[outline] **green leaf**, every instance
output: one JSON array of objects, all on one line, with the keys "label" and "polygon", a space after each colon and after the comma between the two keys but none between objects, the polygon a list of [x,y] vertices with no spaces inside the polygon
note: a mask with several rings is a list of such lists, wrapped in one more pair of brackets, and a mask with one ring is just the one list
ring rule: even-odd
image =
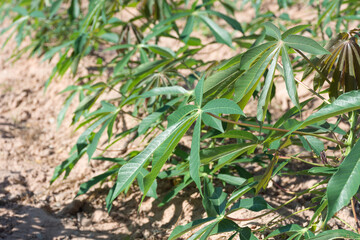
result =
[{"label": "green leaf", "polygon": [[345,206],[349,203],[351,198],[356,194],[359,188],[360,182],[360,141],[358,140],[349,153],[340,165],[338,171],[333,175],[328,184],[327,190],[326,194],[328,199],[328,209],[327,216],[325,222],[327,222],[334,214]]},{"label": "green leaf", "polygon": [[244,208],[253,211],[257,212],[265,209],[269,209],[271,210],[273,209],[261,196],[257,196],[253,198],[249,198],[241,199],[234,203],[230,210],[230,211],[227,212],[227,214],[231,214],[230,213],[238,210]]},{"label": "green leaf", "polygon": [[195,125],[193,134],[192,138],[191,147],[189,169],[191,178],[193,179],[198,189],[202,196],[200,177],[199,172],[199,171],[201,163],[200,162],[200,148],[201,128],[201,114],[199,114]]},{"label": "green leaf", "polygon": [[258,141],[258,139],[255,135],[250,132],[241,130],[230,130],[218,135],[216,135],[211,138],[236,138],[249,140],[254,141]]},{"label": "green leaf", "polygon": [[[150,173],[146,170],[147,169],[141,168],[139,173],[136,178],[139,185],[140,191],[143,192],[143,198],[146,196],[151,197],[155,199],[157,199],[157,195],[156,191],[157,187],[157,183],[155,180],[150,183],[152,184],[146,183],[145,180],[146,176]],[[149,186],[145,186],[148,185],[149,184]]]},{"label": "green leaf", "polygon": [[291,28],[284,32],[281,36],[282,39],[284,39],[290,35],[296,34],[296,33],[300,32],[308,27],[312,26],[308,24],[306,25],[299,25]]},{"label": "green leaf", "polygon": [[228,219],[223,219],[215,226],[210,234],[211,235],[227,232],[236,231],[240,229],[240,228],[235,222]]},{"label": "green leaf", "polygon": [[267,239],[271,237],[273,237],[284,233],[293,234],[298,232],[302,230],[303,228],[300,226],[296,224],[289,224],[285,226],[283,226],[271,232],[266,238]]},{"label": "green leaf", "polygon": [[262,90],[258,101],[257,112],[257,120],[261,122],[263,122],[265,117],[265,114],[267,110],[270,100],[272,86],[273,84],[273,80],[277,64],[279,54],[279,50],[274,57],[271,63],[265,79],[264,85]]},{"label": "green leaf", "polygon": [[129,61],[132,55],[133,57],[134,53],[135,55],[136,49],[134,49],[132,50],[125,55],[123,57],[119,62],[118,61],[115,67],[114,66],[114,70],[113,74],[116,75],[117,75],[122,71]]},{"label": "green leaf", "polygon": [[315,113],[311,114],[306,120],[291,130],[292,131],[294,131],[300,128],[304,128],[306,126],[325,120],[331,117],[337,116],[342,114],[345,113],[360,109],[360,90],[355,90],[343,94],[338,97],[335,101],[330,104],[325,106]]},{"label": "green leaf", "polygon": [[257,46],[251,48],[244,53],[241,58],[240,65],[240,69],[243,70],[248,70],[250,67],[254,62],[256,60],[269,49],[274,46],[278,42],[274,41],[270,41],[272,42],[267,42]]},{"label": "green leaf", "polygon": [[220,43],[223,43],[229,46],[230,47],[232,47],[232,39],[229,33],[224,29],[220,27],[213,21],[209,18],[203,15],[198,14],[199,18],[208,26],[215,37],[216,41]]},{"label": "green leaf", "polygon": [[169,240],[177,239],[178,238],[187,232],[202,225],[215,219],[215,217],[208,217],[208,218],[196,220],[187,224],[183,226],[178,226],[174,229],[169,237]]},{"label": "green leaf", "polygon": [[271,22],[268,22],[264,23],[264,24],[266,31],[266,33],[267,35],[272,37],[278,40],[282,39],[281,38],[281,33],[279,29],[272,23]]},{"label": "green leaf", "polygon": [[216,115],[219,114],[239,114],[245,116],[244,112],[241,109],[234,101],[228,99],[222,98],[220,99],[215,99],[207,103],[202,109],[203,112],[208,112]]},{"label": "green leaf", "polygon": [[261,58],[254,63],[254,65],[247,71],[236,81],[235,86],[235,95],[234,100],[237,102],[241,101],[248,93],[250,98],[250,96],[251,96],[256,87],[268,66],[272,60],[279,50],[276,46],[274,46],[262,54]]},{"label": "green leaf", "polygon": [[111,119],[108,118],[112,117],[108,115],[103,118],[106,118],[107,120],[103,125],[101,128],[95,135],[87,149],[87,152],[89,160],[93,157],[92,156],[96,150],[98,143],[102,134],[108,126],[109,123]]},{"label": "green leaf", "polygon": [[155,53],[160,55],[161,56],[168,58],[173,58],[175,57],[175,53],[169,48],[155,45],[144,45],[144,47],[148,48],[150,50]]},{"label": "green leaf", "polygon": [[288,94],[291,100],[296,107],[300,109],[299,102],[296,85],[295,83],[293,70],[292,67],[291,62],[288,55],[286,46],[282,46],[282,51],[281,56],[282,54],[282,59],[284,71],[284,78]]},{"label": "green leaf", "polygon": [[177,195],[177,194],[191,183],[194,181],[190,178],[187,180],[183,180],[185,181],[181,183],[176,186],[176,187],[169,191],[163,199],[161,203],[158,206],[160,207],[165,205],[166,204]]},{"label": "green leaf", "polygon": [[221,92],[225,89],[229,88],[239,77],[243,71],[240,71],[239,66],[239,64],[234,64],[234,65],[230,67],[227,69],[219,71],[207,78],[204,83],[204,87],[203,94],[204,98],[209,98],[210,100],[214,98]]},{"label": "green leaf", "polygon": [[194,23],[195,17],[192,15],[190,15],[187,19],[187,21],[185,27],[182,32],[180,36],[180,40],[181,39],[186,43],[187,43],[190,37],[191,32],[192,34]]},{"label": "green leaf", "polygon": [[129,187],[145,163],[149,158],[161,145],[165,141],[176,131],[184,125],[188,121],[190,117],[188,117],[171,126],[159,135],[153,139],[145,149],[135,157],[131,159],[128,163],[124,165],[119,169],[115,188],[113,193],[110,199],[110,202],[114,201],[121,192],[125,190],[125,188]]},{"label": "green leaf", "polygon": [[189,94],[189,91],[180,86],[170,86],[168,87],[162,87],[154,88],[149,91],[148,91],[141,95],[141,97],[145,98],[162,95],[169,95],[167,94],[173,95],[180,94],[182,95]]},{"label": "green leaf", "polygon": [[201,161],[201,162],[205,164],[220,158],[223,157],[230,155],[234,153],[239,153],[239,154],[243,153],[252,149],[257,144],[242,143],[238,143],[240,144],[230,144],[222,146],[212,148],[208,148],[202,149],[200,153]]},{"label": "green leaf", "polygon": [[222,121],[211,116],[207,114],[203,113],[202,114],[202,120],[204,123],[206,125],[218,130],[221,132],[225,132],[224,131],[222,124]]},{"label": "green leaf", "polygon": [[198,109],[199,108],[193,105],[186,105],[178,109],[174,112],[168,116],[167,121],[168,119],[168,126],[171,126],[182,119],[183,118],[190,113]]},{"label": "green leaf", "polygon": [[99,36],[102,39],[106,40],[106,41],[114,43],[118,43],[119,42],[119,38],[118,34],[112,33],[105,33]]},{"label": "green leaf", "polygon": [[[144,194],[146,194],[152,185],[159,173],[168,158],[183,136],[187,131],[196,119],[196,116],[191,116],[193,117],[188,118],[188,120],[181,125],[179,127],[177,131],[176,131],[166,140],[164,142],[156,151],[154,154],[154,157],[152,169],[150,173],[144,178]],[[156,155],[160,152],[160,157],[157,159]],[[143,202],[145,195],[141,198]]]},{"label": "green leaf", "polygon": [[239,232],[239,234],[240,240],[258,240],[258,238],[254,236],[250,228],[248,227],[244,227],[246,228],[242,228]]},{"label": "green leaf", "polygon": [[234,176],[227,174],[219,174],[218,173],[217,178],[227,183],[232,185],[236,185],[240,186],[241,185],[245,182],[246,182],[247,179],[235,176]]},{"label": "green leaf", "polygon": [[325,49],[315,41],[309,38],[298,35],[289,35],[283,40],[286,45],[293,48],[312,54],[317,55],[329,54],[330,52]]},{"label": "green leaf", "polygon": [[51,184],[65,171],[66,171],[64,178],[65,179],[68,175],[72,169],[79,160],[84,154],[86,152],[86,148],[82,149],[80,153],[77,152],[75,147],[73,147],[70,157],[68,158],[55,168],[54,173],[50,181],[50,185]]},{"label": "green leaf", "polygon": [[352,239],[357,240],[355,239],[360,239],[360,235],[356,233],[343,229],[338,229],[336,230],[328,230],[320,233],[313,237],[310,238],[313,240],[329,240],[343,238]]},{"label": "green leaf", "polygon": [[60,7],[63,1],[64,0],[57,0],[53,2],[50,9],[50,14],[49,18],[51,19],[56,13]]},{"label": "green leaf", "polygon": [[221,18],[227,22],[232,28],[241,32],[244,33],[244,32],[239,22],[235,19],[228,16],[217,11],[211,10],[206,10],[205,12],[209,14],[215,15]]},{"label": "green leaf", "polygon": [[91,187],[104,180],[109,176],[117,172],[118,170],[118,168],[114,169],[109,170],[102,174],[98,175],[94,177],[88,181],[80,185],[80,188],[78,192],[75,197],[79,196],[80,195],[85,194]]},{"label": "green leaf", "polygon": [[197,84],[194,91],[195,97],[195,105],[198,105],[196,106],[200,107],[202,106],[203,92],[204,79],[204,75],[203,75]]},{"label": "green leaf", "polygon": [[299,137],[304,147],[307,151],[311,151],[313,150],[317,156],[320,156],[320,154],[324,149],[324,143],[320,140],[317,138],[313,136],[300,136],[299,134]]},{"label": "green leaf", "polygon": [[66,112],[68,109],[73,99],[76,95],[77,91],[76,93],[75,91],[71,93],[67,98],[64,104],[57,117],[57,128],[59,128],[65,116]]}]

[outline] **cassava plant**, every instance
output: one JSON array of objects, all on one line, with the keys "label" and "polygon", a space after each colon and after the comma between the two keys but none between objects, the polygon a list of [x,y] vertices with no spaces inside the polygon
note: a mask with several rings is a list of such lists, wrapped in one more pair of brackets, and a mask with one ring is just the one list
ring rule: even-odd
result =
[{"label": "cassava plant", "polygon": [[[318,21],[315,25],[303,24],[301,20],[293,19],[286,12],[277,18],[273,12],[261,12],[262,1],[243,1],[238,3],[231,1],[124,1],[90,0],[88,4],[78,0],[32,1],[8,1],[0,3],[1,20],[12,22],[0,32],[11,31],[5,44],[14,37],[20,47],[13,55],[14,61],[26,52],[49,61],[58,55],[57,62],[45,87],[56,77],[61,78],[70,69],[74,77],[74,84],[65,88],[63,93],[69,94],[58,117],[59,128],[74,98],[79,98],[79,103],[73,114],[73,124],[82,132],[66,160],[56,167],[51,184],[62,175],[66,178],[79,160],[85,155],[92,161],[109,161],[114,164],[103,173],[82,184],[76,196],[84,194],[92,187],[110,179],[114,183],[106,198],[106,208],[111,211],[113,202],[135,184],[142,193],[141,203],[146,197],[158,198],[156,190],[163,179],[178,179],[178,183],[163,198],[160,205],[165,205],[179,193],[194,185],[200,195],[207,217],[174,228],[168,239],[175,239],[192,230],[191,239],[205,239],[212,235],[231,231],[231,240],[237,236],[241,239],[277,238],[300,239],[332,239],[341,238],[360,239],[359,225],[344,229],[330,229],[328,223],[330,219],[340,219],[335,214],[349,204],[357,221],[355,206],[359,201],[360,169],[359,113],[360,105],[360,64],[359,29],[347,29],[350,20],[359,18],[356,1],[308,1],[318,12]],[[150,140],[144,148],[111,158],[106,156],[106,151],[126,136],[132,141],[138,138]],[[316,177],[318,183],[297,193],[283,188],[273,179],[286,176]],[[220,44],[234,50],[233,58],[218,61],[198,60],[199,52],[213,44]],[[281,114],[271,114],[271,104],[277,92],[276,85],[283,80],[293,106]],[[277,206],[265,199],[269,181],[293,197]],[[312,198],[305,209],[283,217],[278,211],[306,195]],[[125,131],[115,129],[116,122],[123,113],[142,119],[138,125]],[[86,75],[77,74],[79,65],[86,56],[96,56],[96,70]],[[284,224],[285,220],[306,210],[312,212],[311,220],[301,226],[296,223]],[[248,22],[238,23],[236,13],[243,11],[248,3],[255,9],[255,18]],[[270,214],[279,214],[266,224],[254,229],[239,223],[262,218]],[[250,218],[239,219],[229,215],[241,209],[262,213]],[[299,99],[297,89],[299,85],[306,88],[311,96]],[[287,10],[296,1],[278,1],[279,8]],[[184,147],[178,143],[187,135],[192,135],[191,145]],[[125,21],[118,17],[120,13],[128,13],[129,9],[137,11]],[[107,142],[100,153],[96,151],[103,135],[107,135]],[[256,112],[244,115],[243,108],[253,106],[256,101]],[[170,48],[163,45],[167,41],[178,44],[178,48]],[[316,109],[309,107],[316,98],[321,102]],[[311,78],[313,88],[307,86],[302,80]],[[252,171],[251,165],[259,166],[263,171]],[[24,46],[21,41],[29,37],[28,44]],[[106,57],[106,52],[115,53],[112,58]],[[307,32],[312,33],[313,38],[305,37]],[[107,73],[106,81],[99,80]],[[328,41],[324,33],[329,37],[337,35]],[[124,111],[131,106],[132,112]],[[296,148],[294,155],[290,150]]]}]

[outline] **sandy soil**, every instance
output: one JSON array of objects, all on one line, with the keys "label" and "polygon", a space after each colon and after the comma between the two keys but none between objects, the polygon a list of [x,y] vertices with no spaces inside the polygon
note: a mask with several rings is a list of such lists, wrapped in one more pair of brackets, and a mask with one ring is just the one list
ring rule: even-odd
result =
[{"label": "sandy soil", "polygon": [[[72,127],[68,127],[71,121],[71,116],[67,116],[60,131],[56,129],[56,117],[66,96],[57,94],[73,81],[70,76],[66,76],[60,81],[55,81],[44,94],[43,86],[55,63],[42,62],[38,59],[23,57],[14,64],[6,61],[16,46],[11,42],[1,51],[0,58],[0,239],[162,239],[166,238],[174,227],[205,216],[200,199],[193,185],[164,207],[157,207],[161,199],[173,185],[167,181],[159,183],[159,200],[146,198],[139,213],[138,204],[142,195],[135,186],[128,194],[120,196],[115,202],[112,212],[108,214],[105,208],[105,198],[111,183],[93,189],[87,194],[74,199],[81,183],[105,170],[107,165],[89,162],[85,158],[80,161],[66,180],[57,180],[53,185],[49,185],[54,167],[67,158],[69,151],[79,134]],[[292,191],[298,191],[316,183],[319,179],[308,179],[284,177],[277,183]],[[264,192],[264,197],[276,207],[292,197],[272,185]],[[281,211],[281,215],[285,216],[305,208],[311,199],[305,196]],[[303,226],[311,217],[311,212],[305,211],[297,217],[291,218],[284,223],[295,222]],[[258,221],[244,222],[240,225],[256,228],[277,216],[274,214]],[[289,100],[279,97],[274,108],[283,111],[288,108]],[[354,226],[353,218],[349,209],[345,209],[339,215]],[[232,217],[244,219],[255,215],[249,211],[240,211],[233,214]],[[133,119],[125,117],[121,124],[134,125]],[[333,228],[345,227],[332,221]],[[0,46],[4,41],[4,37],[0,37]],[[86,71],[84,66],[78,71]],[[298,169],[300,165],[291,166]]]}]

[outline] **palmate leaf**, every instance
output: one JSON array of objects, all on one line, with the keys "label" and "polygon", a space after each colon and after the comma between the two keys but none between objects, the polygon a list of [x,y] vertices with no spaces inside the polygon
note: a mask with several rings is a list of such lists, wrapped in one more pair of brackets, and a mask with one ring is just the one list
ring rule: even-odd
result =
[{"label": "palmate leaf", "polygon": [[328,184],[327,190],[328,206],[327,216],[325,222],[326,222],[338,211],[349,203],[351,198],[356,194],[359,189],[360,183],[360,141],[358,140],[349,153],[340,165],[338,171],[333,175]]},{"label": "palmate leaf", "polygon": [[185,118],[171,126],[159,135],[153,139],[145,149],[135,157],[133,158],[119,169],[116,182],[113,191],[110,192],[107,198],[107,208],[111,211],[111,206],[113,201],[118,197],[118,195],[128,187],[129,187],[145,163],[150,157],[162,144],[165,141],[175,132],[182,128],[191,118],[190,116]]},{"label": "palmate leaf", "polygon": [[[194,114],[193,116],[189,117],[189,119],[176,131],[166,140],[164,142],[156,151],[154,154],[154,157],[152,169],[150,173],[144,178],[144,194],[142,198],[142,202],[144,200],[145,196],[150,189],[163,166],[183,136],[185,134],[196,119],[197,115]],[[158,159],[157,156],[161,156]]]}]

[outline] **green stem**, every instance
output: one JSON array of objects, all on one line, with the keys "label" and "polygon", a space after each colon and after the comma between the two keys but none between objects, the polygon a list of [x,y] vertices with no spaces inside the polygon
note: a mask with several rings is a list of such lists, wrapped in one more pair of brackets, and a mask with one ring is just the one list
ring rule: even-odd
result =
[{"label": "green stem", "polygon": [[295,200],[301,196],[312,191],[315,188],[321,185],[327,181],[325,180],[322,181],[305,190],[297,194],[292,198],[278,207],[265,213],[254,217],[241,219],[235,218],[230,217],[226,215],[225,218],[226,218],[233,221],[248,221],[263,217],[267,215],[277,211]]},{"label": "green stem", "polygon": [[[241,126],[246,127],[260,128],[274,131],[287,133],[291,131],[289,130],[276,128],[264,126],[260,127],[261,126],[245,123],[243,123],[236,121],[229,120],[225,118],[220,117],[211,113],[206,113],[213,117],[218,119],[222,121],[234,124]],[[329,141],[333,142],[340,145],[340,146],[344,146],[344,144],[343,143],[331,138],[312,133],[303,132],[299,131],[293,131],[294,134],[304,135],[313,136]]]},{"label": "green stem", "polygon": [[358,114],[356,111],[352,111],[350,114],[349,120],[350,126],[350,131],[347,139],[346,142],[347,147],[344,155],[347,156],[350,152],[356,141],[356,132],[357,122]]},{"label": "green stem", "polygon": [[295,159],[302,162],[315,166],[322,167],[325,165],[321,164],[320,164],[309,162],[300,158],[292,156],[279,156],[280,159]]}]

